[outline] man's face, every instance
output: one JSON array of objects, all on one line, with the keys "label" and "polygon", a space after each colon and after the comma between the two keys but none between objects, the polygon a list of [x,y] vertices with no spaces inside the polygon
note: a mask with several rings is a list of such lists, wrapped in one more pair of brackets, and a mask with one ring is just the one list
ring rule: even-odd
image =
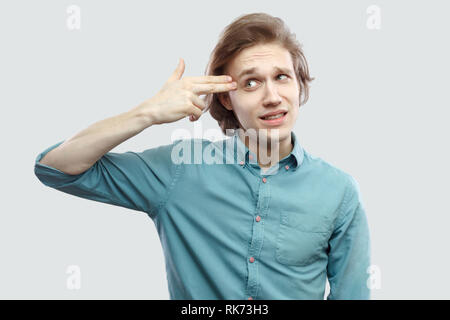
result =
[{"label": "man's face", "polygon": [[[279,141],[290,139],[290,134],[298,115],[300,87],[293,66],[293,62],[289,51],[277,44],[260,44],[243,50],[228,64],[224,73],[232,76],[233,80],[237,82],[237,90],[229,91],[227,96],[220,93],[219,98],[222,104],[229,110],[233,110],[243,130],[254,129],[259,133],[259,129],[266,129],[269,137],[272,129],[279,129]],[[262,116],[275,111],[288,112],[280,120],[263,120]],[[245,74],[245,70],[255,68],[251,73]]]}]

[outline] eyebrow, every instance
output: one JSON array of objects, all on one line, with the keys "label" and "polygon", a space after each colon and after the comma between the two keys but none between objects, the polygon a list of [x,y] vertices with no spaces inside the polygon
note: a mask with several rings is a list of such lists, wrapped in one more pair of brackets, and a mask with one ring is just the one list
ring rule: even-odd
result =
[{"label": "eyebrow", "polygon": [[[239,73],[238,78],[239,79],[246,75],[255,74],[258,69],[256,67],[252,67],[252,68],[245,69]],[[292,71],[289,69],[280,67],[276,67],[273,69],[277,72],[285,73],[291,75],[292,75]]]}]

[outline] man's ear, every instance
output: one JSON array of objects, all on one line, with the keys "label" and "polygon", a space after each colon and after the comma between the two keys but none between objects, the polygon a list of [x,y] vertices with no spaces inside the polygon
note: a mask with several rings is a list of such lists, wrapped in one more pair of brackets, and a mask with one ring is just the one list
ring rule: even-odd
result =
[{"label": "man's ear", "polygon": [[227,110],[231,111],[232,109],[231,101],[230,100],[229,96],[227,92],[220,92],[222,93],[217,93],[218,97],[218,98],[220,102]]}]

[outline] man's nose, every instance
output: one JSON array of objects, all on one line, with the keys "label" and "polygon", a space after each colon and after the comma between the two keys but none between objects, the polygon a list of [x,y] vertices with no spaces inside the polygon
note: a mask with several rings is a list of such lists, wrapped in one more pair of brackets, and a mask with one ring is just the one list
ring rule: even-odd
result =
[{"label": "man's nose", "polygon": [[270,82],[266,82],[265,92],[265,96],[264,100],[265,104],[278,104],[282,102],[281,98],[278,93],[278,89],[274,83]]}]

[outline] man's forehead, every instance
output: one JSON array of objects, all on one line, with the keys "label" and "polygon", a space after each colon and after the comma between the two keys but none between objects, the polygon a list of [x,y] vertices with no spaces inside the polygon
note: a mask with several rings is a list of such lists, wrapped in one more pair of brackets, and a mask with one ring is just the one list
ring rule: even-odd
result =
[{"label": "man's forehead", "polygon": [[[263,68],[261,68],[261,66],[254,65],[256,66],[244,66],[244,67],[237,70],[237,77],[238,79],[244,76],[249,75],[258,74],[263,72]],[[293,70],[292,71],[292,66],[283,65],[279,66],[277,65],[272,67],[270,71],[279,72],[288,74],[292,74]]]},{"label": "man's forehead", "polygon": [[259,74],[267,70],[275,72],[283,71],[288,73],[288,71],[293,72],[293,67],[292,58],[289,51],[285,48],[277,44],[265,44],[261,45],[257,45],[245,49],[233,58],[227,65],[226,70],[233,74],[239,78],[246,75],[253,74]]}]

